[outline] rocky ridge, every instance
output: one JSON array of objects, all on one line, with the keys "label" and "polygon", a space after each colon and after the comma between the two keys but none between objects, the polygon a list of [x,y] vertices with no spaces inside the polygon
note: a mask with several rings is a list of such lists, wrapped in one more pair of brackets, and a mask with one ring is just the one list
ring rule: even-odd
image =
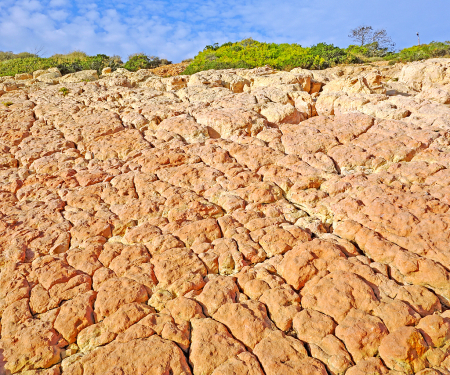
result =
[{"label": "rocky ridge", "polygon": [[63,76],[55,69],[0,79],[0,251],[0,374],[54,375],[123,374],[265,375],[292,374],[403,374],[450,375],[450,59],[435,59],[401,66],[341,66],[323,71],[276,72],[270,67],[202,72],[189,76],[160,77],[147,70],[105,72],[85,71]]}]

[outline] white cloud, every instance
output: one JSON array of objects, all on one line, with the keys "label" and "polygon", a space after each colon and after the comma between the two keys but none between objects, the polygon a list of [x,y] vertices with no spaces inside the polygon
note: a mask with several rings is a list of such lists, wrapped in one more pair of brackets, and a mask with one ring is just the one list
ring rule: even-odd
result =
[{"label": "white cloud", "polygon": [[66,6],[66,7],[70,5],[70,2],[67,0],[52,0],[48,3],[48,7],[52,8],[53,7],[62,7]]}]

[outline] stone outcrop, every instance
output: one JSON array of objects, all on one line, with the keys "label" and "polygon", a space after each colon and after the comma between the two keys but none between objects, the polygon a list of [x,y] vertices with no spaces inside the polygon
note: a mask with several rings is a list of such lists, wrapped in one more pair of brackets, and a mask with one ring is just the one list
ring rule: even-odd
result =
[{"label": "stone outcrop", "polygon": [[125,70],[83,71],[64,76],[56,69],[0,78],[0,113],[0,374],[56,375],[61,374],[172,374],[215,375],[344,374],[353,375],[450,374],[450,59],[435,59],[410,64],[341,66],[321,71],[298,69],[280,73],[269,67],[201,72],[190,76],[170,75],[170,68],[132,72]]}]

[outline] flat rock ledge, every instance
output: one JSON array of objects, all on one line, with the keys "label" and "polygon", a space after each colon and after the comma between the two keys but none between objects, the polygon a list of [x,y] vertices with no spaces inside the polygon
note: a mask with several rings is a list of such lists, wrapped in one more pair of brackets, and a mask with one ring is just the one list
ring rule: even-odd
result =
[{"label": "flat rock ledge", "polygon": [[0,79],[0,374],[45,375],[169,375],[220,375],[401,374],[450,375],[450,59],[437,59],[390,66],[342,66],[322,71],[295,70],[280,73],[269,67],[202,72],[189,76],[159,77],[149,71],[85,71],[64,76],[56,69]]}]

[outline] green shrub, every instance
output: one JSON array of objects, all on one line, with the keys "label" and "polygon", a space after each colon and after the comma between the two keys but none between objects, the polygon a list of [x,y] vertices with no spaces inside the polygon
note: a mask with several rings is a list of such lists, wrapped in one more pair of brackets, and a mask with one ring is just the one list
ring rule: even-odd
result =
[{"label": "green shrub", "polygon": [[23,52],[16,54],[10,51],[0,51],[0,62],[3,61],[14,59],[21,58],[38,57],[38,55],[31,53],[27,52]]},{"label": "green shrub", "polygon": [[316,45],[311,47],[303,47],[297,44],[287,44],[263,43],[250,39],[246,39],[236,43],[227,42],[219,47],[217,43],[211,46],[206,46],[204,50],[199,53],[183,73],[190,74],[205,70],[212,69],[243,68],[252,68],[260,66],[269,65],[277,69],[289,70],[293,68],[298,67],[313,69],[323,69],[341,63],[351,63],[358,62],[358,59],[353,55],[338,47],[322,43]]},{"label": "green shrub", "polygon": [[59,89],[59,93],[60,92],[64,95],[62,96],[66,96],[69,92],[69,91],[66,87],[62,87]]},{"label": "green shrub", "polygon": [[65,57],[61,58],[59,62],[56,66],[60,71],[63,75],[83,70],[96,70],[98,73],[100,75],[103,68],[110,66],[114,70],[121,66],[119,65],[115,66],[111,66],[111,58],[108,56],[103,54],[99,54],[95,56],[91,56],[76,58],[70,58]]},{"label": "green shrub", "polygon": [[102,69],[109,66],[113,71],[122,66],[122,62],[119,56],[110,57],[103,54],[99,54],[95,56],[88,56],[82,52],[78,51],[65,55],[54,55],[49,58],[33,57],[9,59],[0,63],[0,76],[13,76],[20,73],[31,73],[37,70],[43,69],[44,70],[53,67],[57,67],[63,75],[83,70],[97,70],[98,74],[101,74]]},{"label": "green shrub", "polygon": [[160,59],[159,57],[146,55],[145,53],[137,53],[129,56],[129,60],[123,65],[123,69],[124,68],[131,71],[136,71],[140,69],[152,69],[161,66],[171,64],[172,62],[165,59]]},{"label": "green shrub", "polygon": [[441,57],[450,56],[450,41],[445,42],[432,42],[428,44],[424,44],[419,46],[415,46],[403,49],[399,52],[398,57],[399,61],[408,62],[426,59],[433,58]]},{"label": "green shrub", "polygon": [[85,52],[77,50],[76,50],[66,54],[55,54],[51,56],[51,58],[58,59],[65,59],[78,60],[87,58],[88,56]]},{"label": "green shrub", "polygon": [[42,58],[36,57],[31,57],[29,58],[17,58],[4,61],[0,64],[0,76],[14,76],[20,73],[30,73],[30,74],[34,71],[41,69],[47,69],[56,65],[49,59]]},{"label": "green shrub", "polygon": [[255,67],[242,60],[234,62],[228,61],[207,61],[202,64],[201,67],[190,64],[185,70],[182,74],[186,74],[190,75],[200,71],[208,70],[215,69],[213,70],[233,69],[237,69],[242,68],[249,69]]},{"label": "green shrub", "polygon": [[8,101],[6,102],[2,102],[3,105],[7,107],[11,106],[13,103],[13,102]]}]

